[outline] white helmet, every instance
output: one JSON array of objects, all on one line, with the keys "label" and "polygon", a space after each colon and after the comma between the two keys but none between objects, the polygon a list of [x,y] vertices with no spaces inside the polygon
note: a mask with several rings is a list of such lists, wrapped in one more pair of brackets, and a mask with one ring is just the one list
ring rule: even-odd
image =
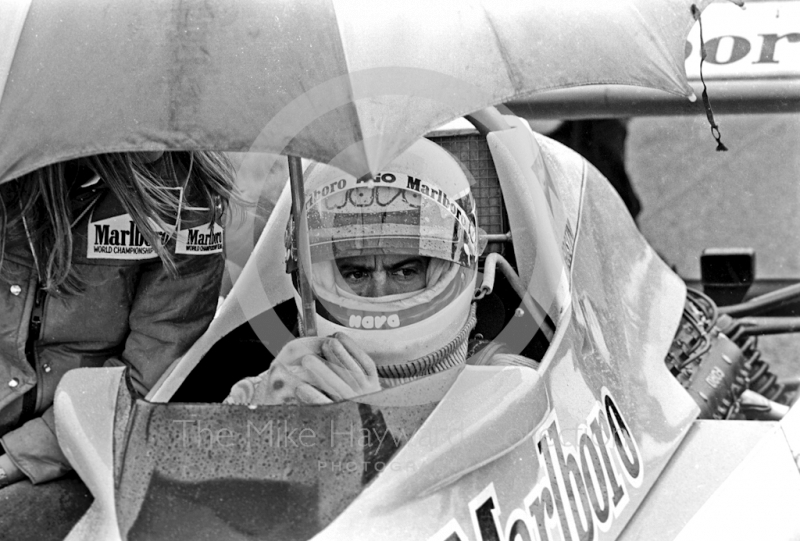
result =
[{"label": "white helmet", "polygon": [[[422,138],[374,176],[357,178],[329,165],[317,164],[308,171],[305,183],[305,212],[307,227],[302,228],[301,246],[307,243],[311,264],[309,280],[315,298],[317,334],[324,336],[343,331],[353,338],[380,366],[415,361],[451,345],[458,335],[466,345],[466,336],[474,323],[471,306],[476,281],[479,251],[476,211],[466,172],[448,152],[431,141]],[[360,297],[348,289],[334,261],[347,256],[406,254],[430,257],[427,272],[427,285],[423,290],[380,297]],[[293,246],[290,232],[287,236],[287,270],[296,270],[297,247]],[[294,295],[300,307],[299,295]]]}]

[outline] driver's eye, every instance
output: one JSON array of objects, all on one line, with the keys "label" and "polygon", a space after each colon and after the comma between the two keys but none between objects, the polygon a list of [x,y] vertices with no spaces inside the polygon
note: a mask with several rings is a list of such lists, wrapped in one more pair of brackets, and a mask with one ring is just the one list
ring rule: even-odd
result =
[{"label": "driver's eye", "polygon": [[346,281],[351,282],[357,282],[366,279],[367,273],[363,271],[346,271],[342,273]]},{"label": "driver's eye", "polygon": [[402,280],[406,280],[414,278],[419,275],[420,271],[414,267],[405,267],[396,270],[393,274],[399,279]]}]

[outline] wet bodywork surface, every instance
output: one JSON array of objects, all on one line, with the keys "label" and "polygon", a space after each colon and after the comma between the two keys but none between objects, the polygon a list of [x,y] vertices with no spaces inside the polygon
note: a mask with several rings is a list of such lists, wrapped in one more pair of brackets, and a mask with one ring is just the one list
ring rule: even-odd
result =
[{"label": "wet bodywork surface", "polygon": [[[437,404],[433,403],[405,406],[378,406],[348,402],[316,407],[280,406],[249,407],[214,404],[155,404],[140,400],[133,402],[125,427],[115,427],[115,484],[117,519],[123,540],[233,539],[308,539],[323,529],[352,502],[365,486],[384,470],[397,450],[412,436]],[[118,416],[118,423],[125,422],[124,416]]]}]

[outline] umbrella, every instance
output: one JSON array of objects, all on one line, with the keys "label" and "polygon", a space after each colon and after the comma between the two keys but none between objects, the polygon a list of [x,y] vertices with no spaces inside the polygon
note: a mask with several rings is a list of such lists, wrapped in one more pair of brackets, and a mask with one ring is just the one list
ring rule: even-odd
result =
[{"label": "umbrella", "polygon": [[704,7],[710,0],[504,0],[408,0],[404,2],[374,2],[367,0],[182,0],[163,0],[144,3],[132,0],[4,0],[0,5],[0,183],[54,161],[101,152],[168,148],[274,152],[328,162],[356,175],[374,172],[434,126],[481,108],[544,90],[599,83],[645,86],[691,97],[684,73],[684,40],[694,20],[690,6]]}]

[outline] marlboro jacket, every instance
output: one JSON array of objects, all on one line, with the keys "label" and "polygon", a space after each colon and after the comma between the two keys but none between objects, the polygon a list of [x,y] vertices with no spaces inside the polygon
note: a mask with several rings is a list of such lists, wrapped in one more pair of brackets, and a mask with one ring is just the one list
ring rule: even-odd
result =
[{"label": "marlboro jacket", "polygon": [[221,227],[209,223],[210,210],[183,210],[174,231],[162,233],[162,241],[173,254],[178,276],[174,279],[115,196],[101,183],[80,190],[71,198],[74,222],[73,265],[87,286],[81,295],[52,295],[40,289],[32,255],[25,241],[6,246],[4,266],[10,281],[0,280],[0,442],[12,461],[36,484],[63,475],[70,467],[56,440],[52,402],[57,384],[65,372],[76,367],[128,366],[131,383],[144,395],[174,360],[181,356],[209,324],[215,312],[224,264]]}]

